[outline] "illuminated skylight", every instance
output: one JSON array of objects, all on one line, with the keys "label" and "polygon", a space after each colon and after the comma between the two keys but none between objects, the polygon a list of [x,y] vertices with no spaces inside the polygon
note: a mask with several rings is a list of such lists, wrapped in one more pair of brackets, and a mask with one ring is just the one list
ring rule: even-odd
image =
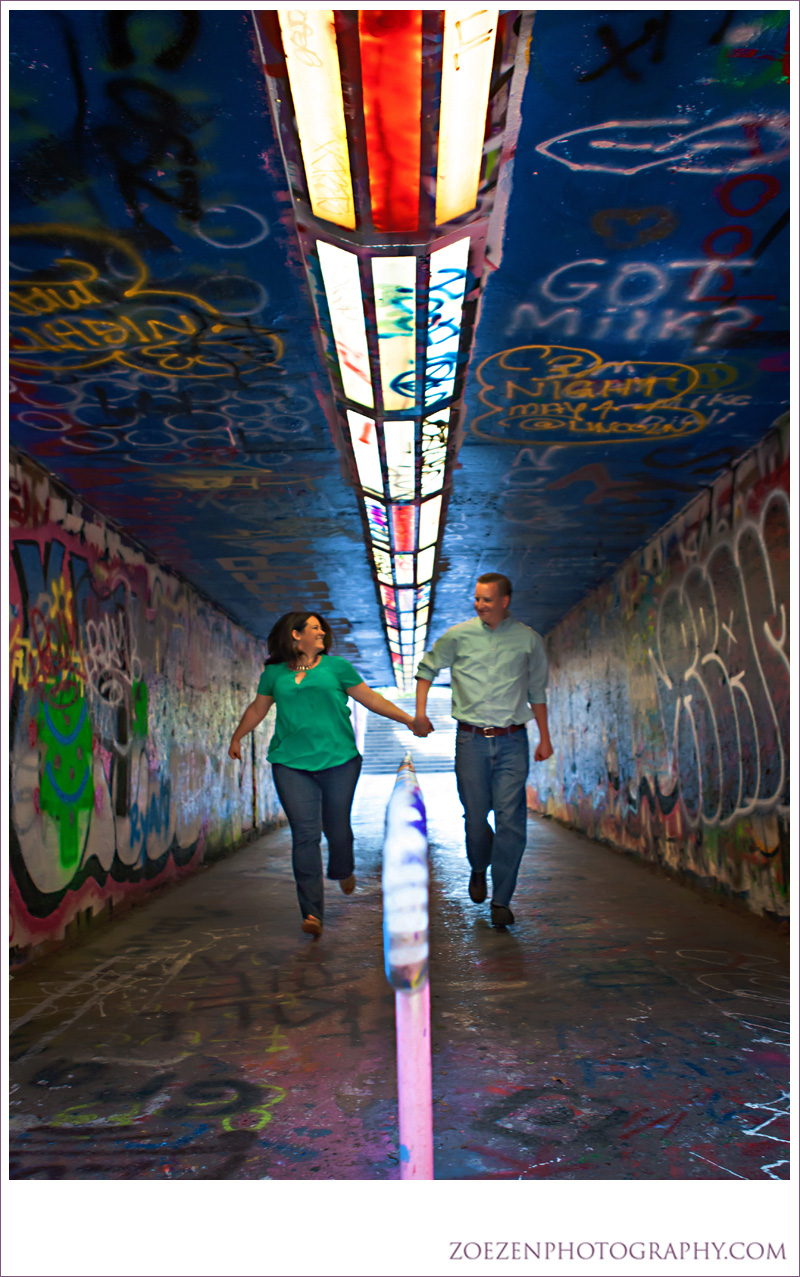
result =
[{"label": "illuminated skylight", "polygon": [[383,483],[375,424],[374,420],[348,409],[347,415],[360,484],[365,489],[379,495],[383,494]]},{"label": "illuminated skylight", "polygon": [[436,224],[440,225],[464,214],[476,207],[498,13],[465,5],[445,9],[444,40],[436,196]]},{"label": "illuminated skylight", "polygon": [[442,498],[441,494],[422,503],[420,507],[419,532],[419,547],[424,548],[434,544],[438,536]]},{"label": "illuminated skylight", "polygon": [[415,518],[416,510],[414,506],[394,506],[390,506],[391,514],[393,543],[395,551],[406,552],[412,552],[415,548]]},{"label": "illuminated skylight", "polygon": [[388,552],[373,544],[372,549],[373,557],[379,581],[389,584],[393,583],[392,566],[391,557]]},{"label": "illuminated skylight", "polygon": [[385,421],[383,427],[389,485],[389,497],[394,500],[413,500],[415,495],[415,454],[414,421]]},{"label": "illuminated skylight", "polygon": [[413,408],[416,393],[415,360],[416,258],[412,256],[398,257],[377,257],[372,260],[382,390],[384,409],[388,411]]},{"label": "illuminated skylight", "polygon": [[437,413],[423,421],[421,431],[421,465],[420,488],[422,497],[438,491],[443,487],[449,429],[448,424],[450,409]]},{"label": "illuminated skylight", "polygon": [[463,301],[470,241],[468,235],[431,254],[428,311],[428,337],[425,380],[425,401],[428,405],[453,395],[460,339]]},{"label": "illuminated skylight", "polygon": [[348,229],[355,229],[355,212],[345,124],[340,69],[332,9],[306,9],[281,8],[277,10],[281,30],[299,137],[312,211],[314,215]]},{"label": "illuminated skylight", "polygon": [[414,585],[414,558],[413,554],[396,554],[394,559],[395,571],[395,579],[397,585]]},{"label": "illuminated skylight", "polygon": [[435,545],[419,552],[417,558],[417,581],[419,585],[432,579],[436,549]]},{"label": "illuminated skylight", "polygon": [[387,511],[385,506],[379,502],[365,496],[365,505],[371,537],[376,544],[389,548],[389,532]]},{"label": "illuminated skylight", "polygon": [[345,397],[372,408],[374,402],[369,365],[361,286],[357,258],[354,253],[341,249],[319,239],[316,245],[328,303]]},{"label": "illuminated skylight", "polygon": [[358,10],[363,103],[373,223],[377,230],[385,232],[414,231],[418,225],[420,180],[422,14],[420,10]]}]

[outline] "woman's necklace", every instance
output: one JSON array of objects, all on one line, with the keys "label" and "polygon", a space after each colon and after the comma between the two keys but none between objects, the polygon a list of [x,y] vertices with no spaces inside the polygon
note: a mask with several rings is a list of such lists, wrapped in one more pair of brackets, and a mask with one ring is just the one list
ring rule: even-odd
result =
[{"label": "woman's necklace", "polygon": [[297,661],[293,667],[295,671],[307,671],[313,668],[318,664],[320,658],[319,653],[311,663],[301,664]]}]

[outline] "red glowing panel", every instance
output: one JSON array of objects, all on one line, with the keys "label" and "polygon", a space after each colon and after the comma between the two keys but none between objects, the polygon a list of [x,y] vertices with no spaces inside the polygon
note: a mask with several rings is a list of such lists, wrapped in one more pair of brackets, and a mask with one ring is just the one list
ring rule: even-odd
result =
[{"label": "red glowing panel", "polygon": [[420,180],[421,79],[422,25],[421,10],[359,10],[359,28],[364,115],[373,221],[376,229],[385,232],[412,231],[418,228]]},{"label": "red glowing panel", "polygon": [[410,505],[401,506],[391,505],[392,526],[395,551],[404,552],[412,552],[415,547],[415,507]]}]

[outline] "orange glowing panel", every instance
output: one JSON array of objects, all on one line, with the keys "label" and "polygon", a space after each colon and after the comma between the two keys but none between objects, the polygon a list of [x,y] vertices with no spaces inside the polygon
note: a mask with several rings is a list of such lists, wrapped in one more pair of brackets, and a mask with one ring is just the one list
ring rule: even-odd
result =
[{"label": "orange glowing panel", "polygon": [[410,505],[401,506],[391,505],[392,527],[395,551],[402,552],[413,552],[415,536],[415,507]]},{"label": "orange glowing panel", "polygon": [[383,232],[415,231],[418,226],[420,179],[422,16],[420,10],[359,10],[359,28],[363,102],[373,222],[376,229]]}]

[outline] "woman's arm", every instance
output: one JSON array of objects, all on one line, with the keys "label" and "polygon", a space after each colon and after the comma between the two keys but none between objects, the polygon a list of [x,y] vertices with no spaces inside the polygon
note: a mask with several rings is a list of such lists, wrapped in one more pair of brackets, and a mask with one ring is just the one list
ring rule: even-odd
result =
[{"label": "woman's arm", "polygon": [[405,725],[416,735],[425,736],[429,733],[425,730],[415,731],[415,719],[402,709],[386,699],[363,682],[346,690],[348,695],[374,713]]},{"label": "woman's arm", "polygon": [[231,758],[241,760],[240,742],[243,737],[252,731],[266,716],[274,702],[274,697],[256,694],[255,698],[246,710],[232,738],[228,753]]}]

